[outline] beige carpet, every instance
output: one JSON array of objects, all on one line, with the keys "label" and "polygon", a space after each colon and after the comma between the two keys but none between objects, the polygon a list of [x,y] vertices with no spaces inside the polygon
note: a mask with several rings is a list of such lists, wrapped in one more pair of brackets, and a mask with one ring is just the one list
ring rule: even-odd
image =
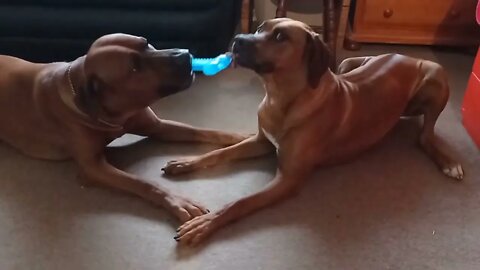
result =
[{"label": "beige carpet", "polygon": [[[81,189],[75,181],[75,168],[71,162],[53,163],[26,158],[4,144],[0,144],[0,270],[68,270],[231,269],[273,269],[360,269],[364,270],[393,269],[480,270],[480,155],[461,125],[460,106],[473,59],[472,55],[449,51],[434,51],[425,47],[365,46],[357,55],[377,54],[393,51],[439,61],[450,73],[452,97],[437,126],[437,131],[453,146],[467,173],[465,181],[458,183],[443,177],[428,158],[415,147],[416,126],[411,122],[404,122],[380,145],[351,164],[323,170],[309,183],[298,197],[252,216],[219,232],[203,247],[196,249],[178,249],[173,238],[177,223],[170,215],[135,198],[99,189]],[[174,190],[204,203],[214,211],[224,204],[257,190],[266,184],[274,173],[275,159],[266,158],[237,163],[173,180],[163,179],[160,169],[165,162],[173,157],[198,154],[210,150],[212,146],[187,144],[167,145],[126,135],[114,143],[110,153],[115,163],[129,171],[158,181]],[[250,72],[238,69],[210,78],[199,78],[191,89],[155,104],[155,110],[164,117],[202,126],[250,133],[256,128],[256,109],[263,94],[259,80]]]}]

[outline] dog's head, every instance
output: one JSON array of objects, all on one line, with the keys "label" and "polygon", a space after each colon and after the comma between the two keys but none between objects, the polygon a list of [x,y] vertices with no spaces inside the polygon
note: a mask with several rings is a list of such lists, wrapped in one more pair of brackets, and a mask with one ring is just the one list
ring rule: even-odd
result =
[{"label": "dog's head", "polygon": [[253,70],[261,75],[281,71],[287,72],[300,69],[305,70],[306,79],[311,88],[317,88],[321,76],[328,68],[331,60],[329,50],[318,34],[313,31],[309,26],[301,22],[285,18],[267,20],[260,25],[254,34],[240,34],[235,37],[232,49],[236,61],[239,65]]},{"label": "dog's head", "polygon": [[107,113],[116,114],[139,109],[149,105],[159,98],[179,91],[188,88],[194,80],[191,63],[191,56],[187,50],[176,49],[156,50],[145,38],[123,34],[111,34],[99,38],[91,46],[83,62],[84,83],[76,89],[77,93],[77,102],[91,114],[100,109]]}]

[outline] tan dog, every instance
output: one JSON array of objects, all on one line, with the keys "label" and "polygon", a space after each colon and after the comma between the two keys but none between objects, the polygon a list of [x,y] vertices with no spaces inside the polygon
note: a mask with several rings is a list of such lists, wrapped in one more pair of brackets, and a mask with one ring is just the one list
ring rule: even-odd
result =
[{"label": "tan dog", "polygon": [[81,57],[70,63],[38,64],[7,56],[0,56],[0,141],[6,142],[32,157],[54,160],[75,159],[80,169],[80,178],[85,181],[111,187],[144,198],[157,205],[165,207],[183,222],[207,212],[205,208],[185,198],[173,194],[157,184],[119,170],[108,163],[104,155],[104,149],[109,142],[127,133],[132,133],[167,141],[192,141],[216,143],[226,145],[242,141],[246,137],[212,130],[199,129],[183,124],[159,119],[148,106],[156,100],[162,97],[189,87],[193,80],[191,68],[191,57],[188,51],[176,49],[166,50],[155,50],[144,38],[121,34],[114,34],[101,37],[93,43],[86,56]]},{"label": "tan dog", "polygon": [[321,166],[335,164],[351,159],[381,140],[395,125],[401,116],[411,116],[424,115],[424,124],[420,139],[420,145],[445,174],[456,179],[463,179],[462,167],[437,147],[434,136],[434,126],[438,116],[447,102],[449,94],[446,76],[442,67],[435,63],[394,54],[363,58],[355,58],[344,61],[340,67],[345,74],[335,75],[328,69],[329,55],[327,48],[316,33],[303,23],[287,19],[275,19],[262,24],[254,35],[237,35],[232,49],[239,65],[252,69],[262,77],[265,85],[266,95],[259,108],[258,115],[259,129],[257,134],[238,144],[189,159],[169,162],[164,169],[169,174],[183,173],[233,160],[263,155],[276,150],[279,164],[276,176],[270,184],[261,191],[232,203],[217,212],[197,217],[179,228],[176,240],[188,244],[195,244],[224,225],[294,194],[315,169]]}]

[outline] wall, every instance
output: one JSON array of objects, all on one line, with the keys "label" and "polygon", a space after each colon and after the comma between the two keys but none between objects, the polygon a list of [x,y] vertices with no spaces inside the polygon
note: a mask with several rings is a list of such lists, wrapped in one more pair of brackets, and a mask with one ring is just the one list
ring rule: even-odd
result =
[{"label": "wall", "polygon": [[[288,0],[287,3],[288,11],[287,13],[289,18],[290,18],[302,21],[310,25],[317,26],[322,26],[322,8],[323,2],[320,0]],[[276,5],[276,1],[272,0],[255,0],[255,14],[257,21],[261,22],[261,21],[275,17]]]}]

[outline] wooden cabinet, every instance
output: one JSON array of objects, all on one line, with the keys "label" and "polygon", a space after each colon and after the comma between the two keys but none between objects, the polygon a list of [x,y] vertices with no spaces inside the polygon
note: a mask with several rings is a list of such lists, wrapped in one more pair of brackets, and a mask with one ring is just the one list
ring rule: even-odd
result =
[{"label": "wooden cabinet", "polygon": [[475,21],[475,12],[477,0],[352,0],[349,19],[350,27],[346,38],[351,41],[356,42],[391,43],[416,44],[431,44],[463,46],[480,44],[480,28]]}]

